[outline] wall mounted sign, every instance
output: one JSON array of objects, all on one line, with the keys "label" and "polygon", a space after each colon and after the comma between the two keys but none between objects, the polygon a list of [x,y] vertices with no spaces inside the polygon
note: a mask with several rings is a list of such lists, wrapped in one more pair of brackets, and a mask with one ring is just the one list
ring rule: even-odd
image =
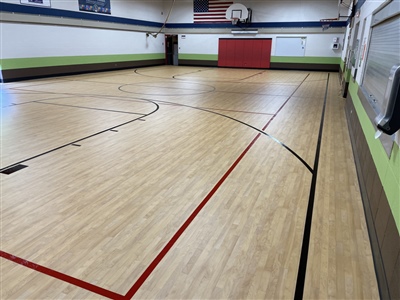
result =
[{"label": "wall mounted sign", "polygon": [[82,11],[87,11],[94,12],[98,13],[111,14],[111,9],[110,0],[78,0],[79,4],[79,10]]},{"label": "wall mounted sign", "polygon": [[31,5],[42,6],[51,7],[51,1],[49,0],[20,0],[20,3],[23,4]]}]

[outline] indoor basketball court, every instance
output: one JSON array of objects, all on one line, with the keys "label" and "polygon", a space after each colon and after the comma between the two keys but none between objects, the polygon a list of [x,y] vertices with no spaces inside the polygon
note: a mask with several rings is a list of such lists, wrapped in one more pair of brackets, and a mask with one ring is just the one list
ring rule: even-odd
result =
[{"label": "indoor basketball court", "polygon": [[2,84],[2,150],[1,154],[2,236],[2,299],[289,299],[304,293],[304,299],[344,299],[379,298],[368,235],[344,110],[345,103],[340,93],[338,73],[304,71],[159,66],[143,68],[32,80]]}]

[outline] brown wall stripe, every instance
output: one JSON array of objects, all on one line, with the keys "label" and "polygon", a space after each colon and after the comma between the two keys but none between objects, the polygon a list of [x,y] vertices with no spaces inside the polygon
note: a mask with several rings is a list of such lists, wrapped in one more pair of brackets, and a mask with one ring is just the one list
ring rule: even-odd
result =
[{"label": "brown wall stripe", "polygon": [[121,62],[116,62],[93,64],[68,65],[64,66],[39,67],[35,68],[11,69],[2,71],[3,77],[3,82],[7,82],[53,76],[68,75],[83,73],[116,70],[128,68],[133,68],[147,66],[160,65],[165,64],[165,59],[159,59],[157,60],[131,61]]},{"label": "brown wall stripe", "polygon": [[391,210],[374,162],[358,118],[350,94],[347,98],[346,112],[350,134],[360,187],[370,239],[380,293],[382,299],[400,299],[400,290],[399,277],[400,269],[399,265],[400,249],[400,239],[393,215]]}]

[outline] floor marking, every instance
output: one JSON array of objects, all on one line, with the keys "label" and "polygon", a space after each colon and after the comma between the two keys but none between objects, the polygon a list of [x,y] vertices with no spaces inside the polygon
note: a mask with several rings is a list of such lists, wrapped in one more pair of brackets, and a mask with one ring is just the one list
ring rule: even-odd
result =
[{"label": "floor marking", "polygon": [[71,142],[71,146],[81,147],[81,145],[80,144],[72,143]]},{"label": "floor marking", "polygon": [[57,147],[47,151],[22,160],[13,164],[0,169],[0,173],[12,166],[17,164],[21,164],[23,163],[34,159],[45,155],[49,153],[53,152],[68,146],[72,144],[74,144],[101,134],[116,128],[121,127],[128,124],[133,122],[141,118],[146,117],[154,113],[159,109],[159,105],[153,101],[151,100],[144,100],[150,103],[153,103],[156,107],[154,110],[149,113],[146,114],[141,117],[133,119],[106,129],[100,131],[95,133],[79,139]]},{"label": "floor marking", "polygon": [[301,253],[295,291],[294,299],[297,300],[303,299],[304,288],[306,273],[308,257],[310,239],[312,220],[313,209],[315,197],[316,184],[318,171],[320,151],[322,141],[322,137],[325,114],[329,81],[329,77],[330,73],[328,73],[327,81],[321,118],[318,138],[314,163],[312,175],[312,179],[307,210],[303,236],[303,239]]},{"label": "floor marking", "polygon": [[224,109],[210,108],[204,107],[200,107],[198,108],[209,110],[223,111],[236,112],[243,113],[254,114],[267,115],[271,115],[271,116],[275,114],[273,113],[265,113],[259,112],[243,111],[236,110]]},{"label": "floor marking", "polygon": [[[267,135],[263,131],[267,128],[272,121],[292,97],[297,90],[297,88],[292,94],[282,105],[262,129],[253,128],[259,132],[236,160],[202,201],[178,230],[157,256],[137,280],[128,292],[124,296],[111,291],[81,280],[59,272],[34,263],[0,250],[0,256],[13,262],[37,271],[60,280],[66,282],[111,299],[131,299],[157,266],[187,228],[232,172],[262,134]],[[138,118],[113,127],[108,130],[112,130],[116,128],[132,122],[136,120],[145,120]],[[145,101],[149,101],[157,106],[155,110],[144,116],[147,116],[157,111],[159,107],[156,101],[152,101],[145,99]],[[31,158],[32,159],[64,147],[65,145],[57,148]],[[74,143],[107,131],[103,131],[73,142]],[[299,158],[294,152],[278,141],[281,144]],[[302,161],[309,170],[313,172],[311,168],[303,161]],[[319,157],[320,138],[317,147]],[[2,172],[7,171],[8,167],[1,169]],[[326,98],[325,100],[323,114],[324,117]],[[308,78],[308,74],[302,83]],[[322,126],[319,133],[322,134]],[[315,166],[318,168],[318,161]],[[272,140],[277,140],[271,136]],[[329,73],[328,75],[328,83],[329,81]],[[207,110],[196,108],[202,110],[207,111]],[[326,89],[325,98],[327,92]],[[183,106],[191,107],[186,105]]]},{"label": "floor marking", "polygon": [[1,171],[2,175],[3,174],[9,175],[18,171],[29,166],[25,165],[19,164],[17,165],[16,165]]},{"label": "floor marking", "polygon": [[[151,274],[165,256],[183,233],[203,208],[217,191],[231,173],[259,138],[261,134],[265,134],[263,131],[267,128],[272,121],[288,102],[292,97],[298,88],[297,88],[287,100],[286,100],[262,129],[262,132],[259,132],[247,147],[220,179],[210,192],[206,196],[188,218],[181,226],[178,230],[150,264],[137,280],[125,296],[124,299],[131,299]],[[307,79],[310,74],[308,74],[304,79],[302,83]],[[310,168],[308,168],[311,172]]]},{"label": "floor marking", "polygon": [[98,286],[92,284],[70,276],[51,269],[45,267],[34,263],[29,261],[0,250],[0,256],[4,258],[13,262],[29,268],[55,278],[82,288],[89,291],[108,298],[113,299],[123,299],[123,296],[114,292],[104,289]]},{"label": "floor marking", "polygon": [[[178,230],[170,240],[142,274],[131,288],[126,295],[124,299],[131,299],[146,280],[179,238],[192,222],[195,218],[224,182],[258,139],[262,135],[259,132],[252,141],[220,179],[210,192],[206,196],[202,201]],[[270,124],[269,120],[268,123],[264,126],[263,131]]]},{"label": "floor marking", "polygon": [[[153,100],[156,102],[163,104],[174,105],[192,108],[210,113],[221,116],[228,119],[235,121],[255,130],[268,137],[283,147],[295,156],[312,174],[313,170],[309,164],[299,155],[295,151],[270,134],[263,131],[266,129],[260,129],[254,126],[240,120],[224,114],[211,110],[193,106],[166,101],[160,100]],[[272,117],[269,122],[271,122],[287,103],[291,99],[292,99],[302,83],[304,83],[310,74],[309,72],[300,84],[286,100]]]},{"label": "floor marking", "polygon": [[[33,101],[30,103],[34,103],[46,105],[52,105],[56,106],[69,107],[83,109],[99,111],[111,112],[116,113],[128,114],[139,115],[143,115],[143,114],[125,111],[115,110],[106,109],[89,107],[74,105],[63,104],[47,102],[45,101],[49,100],[53,100],[51,99],[45,99],[43,100]],[[66,97],[69,98],[71,97]],[[54,98],[57,99],[59,98]]]}]

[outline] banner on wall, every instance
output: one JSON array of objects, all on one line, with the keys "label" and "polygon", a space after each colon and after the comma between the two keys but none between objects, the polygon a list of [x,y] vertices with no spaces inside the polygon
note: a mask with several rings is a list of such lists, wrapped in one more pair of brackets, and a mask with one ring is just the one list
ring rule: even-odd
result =
[{"label": "banner on wall", "polygon": [[110,0],[78,0],[79,2],[79,10],[82,11],[89,11],[98,13],[111,14],[111,11]]},{"label": "banner on wall", "polygon": [[51,5],[51,4],[50,0],[20,0],[20,3],[23,4],[34,5],[41,6],[45,6],[50,7]]}]

